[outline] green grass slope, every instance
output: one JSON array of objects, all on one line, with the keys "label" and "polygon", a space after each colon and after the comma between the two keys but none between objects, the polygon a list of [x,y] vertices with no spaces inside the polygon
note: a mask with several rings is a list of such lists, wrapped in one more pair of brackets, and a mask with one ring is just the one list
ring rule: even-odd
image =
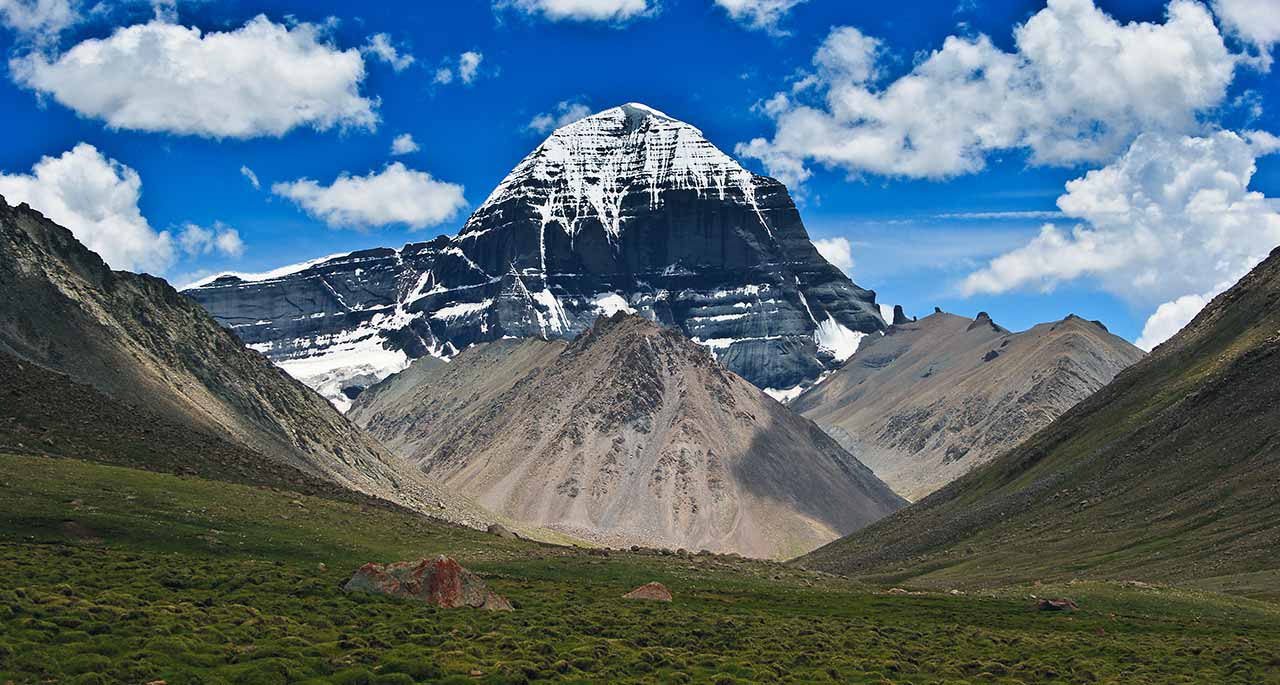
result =
[{"label": "green grass slope", "polygon": [[1021,445],[914,506],[798,560],[799,565],[926,587],[998,585],[1013,582],[1078,578],[1129,578],[1177,582],[1267,597],[1280,597],[1280,436],[1280,253],[1279,249],[1231,289],[1218,297],[1178,335]]},{"label": "green grass slope", "polygon": [[[373,683],[680,682],[999,683],[1254,683],[1280,680],[1280,611],[1272,604],[1199,592],[1093,583],[1039,589],[1015,588],[978,595],[885,595],[836,577],[768,563],[713,556],[676,557],[612,552],[610,556],[498,538],[403,512],[269,488],[204,480],[70,459],[0,453],[0,683]],[[412,558],[451,553],[515,603],[517,611],[505,614],[432,608],[377,596],[345,594],[339,587],[361,563]],[[625,602],[620,594],[652,579],[671,586],[677,600],[671,605]],[[1068,594],[1083,606],[1075,615],[1036,613],[1026,593]]]}]

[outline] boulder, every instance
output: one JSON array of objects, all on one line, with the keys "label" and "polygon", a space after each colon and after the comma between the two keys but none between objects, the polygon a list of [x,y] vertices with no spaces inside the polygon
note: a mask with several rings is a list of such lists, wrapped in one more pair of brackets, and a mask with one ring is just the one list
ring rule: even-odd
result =
[{"label": "boulder", "polygon": [[1042,598],[1037,601],[1036,608],[1040,611],[1060,611],[1073,612],[1078,610],[1078,605],[1070,599],[1054,599]]},{"label": "boulder", "polygon": [[496,523],[495,523],[488,526],[487,531],[490,534],[503,539],[519,539],[518,535],[501,525]]},{"label": "boulder", "polygon": [[622,596],[627,599],[671,602],[673,598],[671,593],[663,584],[656,582],[651,582],[637,588]]},{"label": "boulder", "polygon": [[513,607],[508,600],[491,591],[480,578],[460,565],[456,560],[443,555],[431,560],[406,561],[385,565],[369,563],[360,568],[343,588],[348,591],[371,592],[420,601],[441,608],[469,607],[493,611],[512,611]]}]

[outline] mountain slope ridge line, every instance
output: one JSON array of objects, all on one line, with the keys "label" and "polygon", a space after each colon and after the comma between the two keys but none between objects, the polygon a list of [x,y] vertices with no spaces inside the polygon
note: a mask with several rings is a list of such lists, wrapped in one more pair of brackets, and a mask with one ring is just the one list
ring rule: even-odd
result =
[{"label": "mountain slope ridge line", "polygon": [[[19,363],[6,365],[16,374],[28,374],[23,361],[90,386],[107,398],[163,418],[167,431],[180,426],[202,436],[192,444],[231,443],[207,453],[192,453],[189,468],[199,472],[210,466],[200,461],[215,454],[234,455],[238,470],[252,476],[252,455],[306,475],[435,516],[480,524],[492,516],[410,470],[312,390],[283,372],[263,356],[247,348],[198,305],[157,277],[112,270],[68,231],[26,205],[12,207],[0,199],[0,290],[24,295],[0,301],[0,352]],[[120,444],[137,444],[138,436],[120,434]]]}]

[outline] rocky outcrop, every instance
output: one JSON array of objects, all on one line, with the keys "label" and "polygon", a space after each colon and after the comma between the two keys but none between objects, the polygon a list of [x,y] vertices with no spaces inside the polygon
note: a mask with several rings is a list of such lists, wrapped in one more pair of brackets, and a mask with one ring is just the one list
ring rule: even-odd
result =
[{"label": "rocky outcrop", "polygon": [[633,545],[735,552],[757,557],[791,557],[875,520],[904,502],[811,422],[801,418],[719,364],[707,349],[691,342],[680,333],[637,316],[621,313],[602,319],[574,341],[508,340],[469,348],[447,364],[391,376],[358,398],[349,415],[405,458],[420,465],[432,477],[514,521],[614,547]]},{"label": "rocky outcrop", "polygon": [[[484,512],[451,497],[392,456],[313,391],[281,371],[262,355],[247,349],[202,308],[156,277],[111,270],[97,255],[79,243],[71,233],[25,205],[11,207],[0,198],[0,294],[0,355],[5,355],[5,371],[21,383],[35,383],[51,377],[89,386],[69,392],[67,402],[15,409],[13,415],[55,414],[44,419],[51,430],[86,418],[69,414],[74,403],[99,395],[111,400],[110,406],[94,407],[91,414],[104,417],[132,411],[133,419],[70,432],[68,442],[95,450],[129,449],[130,463],[149,462],[171,469],[185,459],[184,472],[226,476],[235,471],[238,480],[263,482],[254,475],[305,483],[316,479],[436,515],[480,522]],[[154,455],[158,444],[188,445],[175,456]],[[156,435],[141,439],[135,429],[144,419]],[[47,393],[33,393],[33,402]]]},{"label": "rocky outcrop", "polygon": [[512,337],[573,339],[602,315],[631,311],[671,327],[711,350],[724,366],[762,388],[782,390],[808,384],[852,354],[863,335],[884,329],[873,292],[860,288],[818,254],[784,185],[750,172],[716,148],[696,128],[641,105],[629,104],[601,112],[556,131],[505,178],[456,235],[393,249],[366,250],[265,275],[224,275],[186,291],[246,342],[344,408],[366,386],[424,356],[450,357],[473,343]]},{"label": "rocky outcrop", "polygon": [[1045,598],[1041,598],[1037,600],[1035,607],[1038,611],[1059,612],[1073,612],[1078,611],[1079,607],[1073,600],[1062,598],[1055,599]]},{"label": "rocky outcrop", "polygon": [[985,311],[971,319],[939,312],[918,321],[896,321],[886,334],[869,341],[839,371],[792,402],[789,406],[822,426],[846,448],[906,498],[917,500],[1017,444],[1102,386],[1143,355],[1136,347],[1106,331],[1100,324],[1072,316],[1015,334],[994,322]]},{"label": "rocky outcrop", "polygon": [[512,611],[513,607],[507,599],[491,591],[483,581],[452,558],[442,555],[430,560],[406,561],[384,565],[369,563],[359,569],[343,587],[348,591],[367,592],[414,600],[445,609],[466,607],[491,611]]},{"label": "rocky outcrop", "polygon": [[623,599],[636,600],[665,602],[669,603],[673,601],[673,597],[670,591],[662,583],[656,582],[649,582],[623,595]]}]

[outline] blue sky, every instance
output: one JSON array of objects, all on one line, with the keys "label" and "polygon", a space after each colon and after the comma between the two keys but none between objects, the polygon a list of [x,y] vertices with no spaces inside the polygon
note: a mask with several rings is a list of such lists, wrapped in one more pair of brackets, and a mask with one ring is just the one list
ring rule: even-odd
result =
[{"label": "blue sky", "polygon": [[[420,240],[455,231],[509,170],[546,135],[530,125],[540,115],[640,101],[691,123],[754,171],[774,173],[791,184],[812,237],[848,241],[853,280],[921,316],[936,306],[965,315],[985,311],[1015,330],[1072,313],[1103,320],[1115,333],[1136,341],[1157,310],[1182,321],[1264,248],[1280,228],[1280,218],[1241,188],[1216,188],[1214,178],[1247,179],[1249,192],[1280,198],[1280,163],[1262,132],[1280,133],[1280,84],[1269,61],[1280,30],[1255,17],[1272,0],[1150,1],[903,0],[891,5],[833,0],[479,0],[444,3],[210,2],[77,4],[72,0],[0,0],[0,41],[9,65],[0,92],[7,134],[0,142],[0,191],[75,224],[106,246],[142,241],[112,265],[155,270],[178,284],[220,270],[259,271],[332,253]],[[285,36],[309,25],[305,45],[334,59],[312,72],[305,49],[264,82],[263,91],[193,106],[177,75],[151,74],[129,83],[130,63],[155,65],[165,54],[120,46],[110,79],[68,59],[83,43],[147,23],[199,28],[191,46],[218,32],[241,32],[258,15]],[[928,150],[930,122],[886,94],[906,76],[926,74],[930,57],[950,40],[977,45],[981,35],[991,39],[982,75],[1013,59],[1037,83],[1006,91],[1027,100],[1004,122],[980,101],[962,115],[943,106],[935,115],[947,137],[975,140],[957,157]],[[406,183],[430,183],[443,204],[417,209],[411,220],[305,204],[341,176],[381,175],[391,163],[402,164]],[[1191,204],[1149,199],[1154,168],[1180,169],[1207,157],[1221,162],[1192,181],[1229,195],[1226,204],[1242,225],[1207,225]],[[1060,65],[1029,28],[1020,44],[1014,29],[1052,21],[1078,24],[1099,63]],[[293,79],[334,80],[334,87],[298,95],[322,113],[301,120],[288,102],[266,103]],[[877,156],[866,152],[866,134],[911,124],[911,143]],[[209,45],[200,68],[248,81],[264,70],[219,62],[227,53]],[[1090,136],[1100,129],[1116,136],[1080,155],[1048,153],[1050,143]],[[1135,229],[1099,213],[1099,202],[1121,196],[1129,214],[1151,223]],[[108,172],[99,196],[67,189],[82,167]],[[1071,217],[1056,216],[1067,182],[1110,168],[1077,192]],[[1101,74],[1093,82],[1121,84],[1111,92],[1091,92],[1089,69],[1107,70],[1132,59],[1137,71]],[[1170,95],[1169,82],[1141,80],[1172,60],[1171,82],[1209,84]],[[243,109],[280,107],[233,129],[239,113],[207,114],[221,105]],[[33,170],[43,157],[60,158],[83,142],[91,146],[61,167]],[[952,93],[944,75],[929,71],[924,98]],[[1200,268],[1198,241],[1249,245],[1207,249],[1202,259],[1222,266]],[[409,133],[418,150],[393,156],[393,139]],[[1205,49],[1188,59],[1173,43],[1184,38]],[[277,193],[271,187],[304,179],[315,184]],[[274,48],[265,40],[245,43],[270,59]],[[364,72],[344,82],[336,73],[355,64]],[[850,116],[840,103],[856,102],[869,108]],[[1043,237],[1045,222],[1057,225],[1061,233]],[[103,196],[112,208],[93,215]],[[825,128],[806,129],[809,114]],[[1167,239],[1167,254],[1149,247]],[[1012,253],[997,269],[989,260]]]}]

